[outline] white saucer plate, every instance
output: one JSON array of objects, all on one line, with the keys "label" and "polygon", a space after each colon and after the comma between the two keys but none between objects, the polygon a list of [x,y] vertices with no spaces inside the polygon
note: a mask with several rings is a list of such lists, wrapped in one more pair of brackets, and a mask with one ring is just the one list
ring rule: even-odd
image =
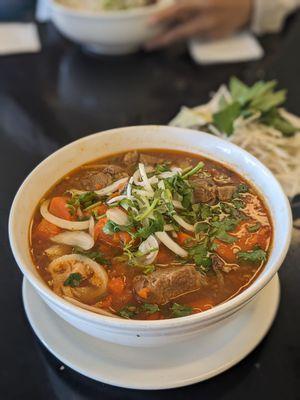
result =
[{"label": "white saucer plate", "polygon": [[40,340],[48,350],[66,365],[78,372],[88,377],[108,384],[127,388],[153,390],[180,387],[206,380],[221,373],[239,362],[257,346],[267,333],[273,322],[279,305],[280,293],[279,280],[277,274],[273,279],[256,297],[253,301],[246,306],[227,323],[221,326],[207,336],[180,343],[157,348],[143,348],[122,346],[109,343],[92,337],[74,328],[54,313],[43,301],[28,281],[24,279],[23,286],[23,298],[26,314],[33,329]]}]

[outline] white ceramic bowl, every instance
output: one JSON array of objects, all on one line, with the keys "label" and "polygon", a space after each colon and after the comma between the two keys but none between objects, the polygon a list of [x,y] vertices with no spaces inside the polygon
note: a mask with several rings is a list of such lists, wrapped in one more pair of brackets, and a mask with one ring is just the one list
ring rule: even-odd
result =
[{"label": "white ceramic bowl", "polygon": [[115,55],[131,53],[137,51],[141,45],[159,33],[160,29],[149,25],[149,18],[157,12],[170,4],[171,0],[159,0],[158,3],[149,6],[118,11],[109,11],[95,12],[79,10],[64,6],[52,0],[52,6],[51,10],[52,20],[61,33],[71,40],[80,44],[94,53]]},{"label": "white ceramic bowl", "polygon": [[[37,166],[20,187],[12,205],[9,222],[9,233],[11,246],[16,260],[23,273],[47,304],[60,316],[74,326],[90,335],[115,343],[136,346],[155,346],[187,339],[205,332],[209,329],[218,329],[226,322],[226,318],[241,310],[273,277],[283,262],[290,243],[292,222],[289,203],[279,184],[270,171],[255,158],[235,145],[205,133],[178,128],[162,126],[137,126],[110,130],[85,137],[66,146],[54,153]],[[273,220],[274,230],[273,246],[267,264],[262,272],[249,288],[236,297],[205,312],[181,318],[155,321],[135,321],[101,316],[74,306],[55,294],[43,281],[38,274],[30,256],[28,237],[31,219],[36,206],[47,190],[68,172],[81,165],[97,158],[124,151],[149,148],[174,149],[203,155],[224,163],[250,180],[263,195]]]}]

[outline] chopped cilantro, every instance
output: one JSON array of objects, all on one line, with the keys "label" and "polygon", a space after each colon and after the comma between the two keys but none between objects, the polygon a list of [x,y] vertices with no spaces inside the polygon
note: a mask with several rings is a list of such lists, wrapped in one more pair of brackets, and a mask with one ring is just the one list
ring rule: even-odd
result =
[{"label": "chopped cilantro", "polygon": [[137,307],[132,305],[129,305],[122,308],[122,309],[118,311],[118,315],[122,317],[127,319],[131,319],[135,317],[138,313],[138,309]]},{"label": "chopped cilantro", "polygon": [[131,228],[131,225],[127,225],[125,226],[116,224],[116,223],[110,220],[104,225],[103,229],[102,229],[105,234],[112,235],[119,232],[129,232]]},{"label": "chopped cilantro", "polygon": [[85,192],[87,193],[73,195],[71,199],[69,200],[68,201],[68,206],[71,210],[73,208],[75,211],[75,207],[81,206],[84,210],[85,209],[97,202],[99,202],[99,196],[94,192]]},{"label": "chopped cilantro", "polygon": [[198,222],[197,224],[196,222],[195,228],[195,232],[196,234],[203,233],[207,233],[210,227],[208,223],[204,222]]},{"label": "chopped cilantro", "polygon": [[247,185],[243,183],[242,183],[238,185],[237,190],[238,193],[245,193],[249,191],[249,189],[248,185]]},{"label": "chopped cilantro", "polygon": [[169,165],[165,164],[157,164],[155,170],[155,174],[160,174],[164,172],[170,171],[170,169]]},{"label": "chopped cilantro", "polygon": [[243,200],[238,199],[234,199],[232,202],[235,208],[238,209],[245,208],[245,202],[241,201]]},{"label": "chopped cilantro", "polygon": [[79,248],[74,248],[74,253],[83,255],[93,260],[102,265],[111,265],[110,261],[105,258],[101,252],[97,251],[84,251]]},{"label": "chopped cilantro", "polygon": [[160,309],[158,305],[156,304],[144,303],[142,306],[142,311],[144,311],[151,315],[152,314],[153,314],[160,311]]},{"label": "chopped cilantro", "polygon": [[261,225],[260,221],[259,223],[258,221],[256,224],[248,226],[247,229],[250,233],[254,233],[258,231],[260,229]]},{"label": "chopped cilantro", "polygon": [[70,286],[74,288],[79,286],[83,278],[81,274],[79,273],[71,273],[68,277],[64,282],[63,285],[66,286]]},{"label": "chopped cilantro", "polygon": [[173,317],[175,318],[187,316],[193,313],[193,308],[189,306],[183,305],[176,303],[174,303],[171,308],[172,314]]},{"label": "chopped cilantro", "polygon": [[258,263],[262,261],[265,261],[267,257],[267,253],[259,247],[256,247],[255,249],[251,251],[243,252],[241,251],[237,253],[237,256],[240,261],[243,261],[253,263]]},{"label": "chopped cilantro", "polygon": [[212,261],[210,256],[209,255],[208,246],[206,242],[204,242],[196,245],[188,249],[189,254],[193,259],[199,271],[204,273],[208,272],[212,264]]},{"label": "chopped cilantro", "polygon": [[147,239],[150,235],[156,232],[160,232],[163,231],[164,227],[164,222],[163,218],[161,214],[157,214],[156,218],[155,220],[151,219],[149,220],[149,224],[148,226],[144,226],[138,229],[134,236],[137,238]]}]

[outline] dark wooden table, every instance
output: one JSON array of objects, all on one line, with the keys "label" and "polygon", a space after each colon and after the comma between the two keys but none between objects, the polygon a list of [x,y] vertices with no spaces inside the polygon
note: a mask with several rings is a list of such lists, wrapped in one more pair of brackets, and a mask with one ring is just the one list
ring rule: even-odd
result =
[{"label": "dark wooden table", "polygon": [[25,317],[21,295],[22,277],[11,254],[7,234],[7,222],[10,205],[17,188],[28,173],[46,156],[64,144],[87,134],[119,126],[156,123],[165,124],[174,116],[182,104],[192,106],[207,100],[209,93],[234,74],[250,83],[261,78],[277,78],[281,87],[289,89],[288,108],[300,116],[300,14],[289,21],[284,32],[279,35],[269,36],[261,40],[267,54],[263,60],[251,63],[203,67],[195,65],[189,57],[184,47],[178,46],[153,54],[141,53],[120,58],[95,57],[85,54],[76,46],[62,39],[51,24],[39,27],[44,50],[40,54],[0,57],[0,237],[1,241],[0,292],[1,315],[0,324],[0,398],[4,400],[19,400],[140,399],[205,399],[251,400],[255,399],[290,400],[300,399],[300,231],[294,231],[293,242],[283,267],[280,272],[282,295],[278,316],[269,334],[254,352],[232,369],[209,381],[181,389],[156,392],[144,392],[119,389],[87,379],[67,368],[61,369],[61,362],[48,353],[36,338]]}]

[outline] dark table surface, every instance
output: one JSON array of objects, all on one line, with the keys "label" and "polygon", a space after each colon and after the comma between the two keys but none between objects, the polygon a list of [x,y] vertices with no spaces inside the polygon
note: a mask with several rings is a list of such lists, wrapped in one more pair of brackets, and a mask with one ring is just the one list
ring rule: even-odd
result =
[{"label": "dark table surface", "polygon": [[181,105],[193,106],[206,101],[209,94],[234,74],[250,83],[261,78],[277,78],[280,86],[289,89],[288,109],[300,115],[300,14],[290,19],[285,30],[279,35],[264,37],[261,41],[266,51],[264,60],[249,63],[203,67],[194,65],[183,46],[178,46],[153,54],[141,53],[121,58],[93,57],[83,53],[78,47],[61,38],[52,25],[40,26],[40,32],[43,48],[40,54],[0,57],[0,229],[1,248],[0,297],[1,310],[0,331],[0,398],[6,400],[105,399],[210,399],[251,400],[255,399],[290,400],[300,399],[300,247],[300,231],[294,230],[292,245],[280,273],[282,296],[277,318],[269,334],[252,354],[230,370],[206,382],[175,390],[148,392],[120,389],[90,380],[67,368],[61,369],[61,362],[46,351],[36,338],[26,319],[23,308],[21,293],[22,276],[11,254],[7,234],[8,213],[14,194],[24,178],[42,159],[61,146],[82,136],[109,128],[130,125],[159,123],[166,124],[175,114]]}]

